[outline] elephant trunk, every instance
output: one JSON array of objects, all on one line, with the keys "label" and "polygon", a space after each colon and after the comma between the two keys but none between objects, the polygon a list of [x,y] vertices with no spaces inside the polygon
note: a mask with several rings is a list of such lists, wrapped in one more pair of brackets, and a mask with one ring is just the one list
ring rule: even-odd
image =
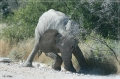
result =
[{"label": "elephant trunk", "polygon": [[79,45],[75,46],[75,50],[74,48],[73,53],[79,63],[80,67],[80,70],[87,71],[88,71],[88,68],[87,63],[79,47],[77,46]]},{"label": "elephant trunk", "polygon": [[68,53],[62,53],[64,52],[61,53],[64,64],[65,68],[67,71],[76,72],[76,71],[73,66],[71,59],[72,59],[72,52],[69,56]]}]

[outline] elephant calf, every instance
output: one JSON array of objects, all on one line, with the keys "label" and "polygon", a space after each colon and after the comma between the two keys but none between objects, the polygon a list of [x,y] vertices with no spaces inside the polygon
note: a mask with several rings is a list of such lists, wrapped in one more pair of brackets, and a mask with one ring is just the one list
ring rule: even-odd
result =
[{"label": "elephant calf", "polygon": [[[36,50],[40,50],[42,54],[43,51],[46,55],[47,56],[52,58],[55,62],[52,67],[53,67],[53,69],[57,70],[61,70],[61,65],[63,61],[64,63],[65,68],[67,71],[76,72],[75,67],[74,69],[71,59],[72,59],[72,55],[73,53],[79,63],[80,67],[80,71],[86,71],[87,69],[87,67],[86,62],[80,49],[77,44],[79,43],[74,39],[71,38],[73,37],[65,37],[60,34],[60,32],[59,34],[57,30],[49,29],[48,31],[47,29],[41,37],[39,41],[39,43],[38,47],[35,48],[39,48]],[[29,56],[27,60],[24,64],[24,66],[30,67],[32,66],[32,62],[34,58],[34,57],[38,51],[34,51],[34,48],[33,50]],[[60,53],[61,53],[61,57],[57,54]]]}]

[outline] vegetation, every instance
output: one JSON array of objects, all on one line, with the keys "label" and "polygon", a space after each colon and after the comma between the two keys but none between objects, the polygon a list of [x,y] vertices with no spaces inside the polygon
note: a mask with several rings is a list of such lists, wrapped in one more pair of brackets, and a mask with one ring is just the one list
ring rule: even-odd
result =
[{"label": "vegetation", "polygon": [[[120,66],[116,60],[112,52],[104,45],[99,42],[92,40],[89,39],[89,40],[83,42],[79,44],[79,46],[81,49],[83,53],[88,64],[89,69],[91,70],[91,74],[100,74],[105,75],[118,73],[120,70]],[[17,44],[15,44],[15,43],[11,45],[10,42],[5,41],[7,40],[2,40],[1,38],[0,43],[0,48],[1,48],[0,52],[0,56],[6,57],[5,56],[9,57],[15,61],[25,61],[30,53],[33,47],[34,43],[34,39],[29,39],[22,41]],[[34,61],[36,61],[50,65],[54,62],[53,61],[52,59],[48,57],[43,54],[42,54],[39,58],[37,54]],[[119,55],[120,50],[117,49],[120,48],[120,47],[117,48],[116,49],[116,45],[119,45],[120,43],[120,42],[114,41],[114,42],[111,40],[106,40],[108,44],[114,48],[115,52],[119,52],[116,54],[118,54],[118,58],[120,58],[120,53]],[[72,61],[74,66],[78,71],[80,68],[77,61],[75,57],[73,56]]]},{"label": "vegetation", "polygon": [[[10,3],[9,0],[0,0],[0,7],[2,7],[0,12],[2,17],[0,17],[1,21],[0,23],[7,24],[7,27],[3,28],[4,27],[0,26],[0,48],[1,48],[0,52],[0,56],[8,56],[16,60],[25,60],[30,52],[34,44],[34,39],[33,41],[34,34],[34,30],[37,24],[39,17],[46,11],[52,8],[54,9],[62,12],[69,16],[69,18],[74,20],[78,22],[80,24],[80,28],[86,29],[85,30],[85,35],[84,33],[85,39],[80,41],[80,47],[86,59],[91,70],[95,72],[98,72],[98,74],[109,74],[116,73],[118,69],[117,68],[117,63],[113,53],[114,51],[117,55],[119,59],[120,56],[119,51],[120,47],[120,36],[119,38],[120,32],[119,33],[120,28],[119,26],[120,24],[119,20],[120,22],[119,9],[120,9],[118,0],[100,0],[102,1],[96,0],[64,0],[66,1],[60,0],[32,0],[26,0],[26,2],[23,1],[25,0],[14,0]],[[41,60],[39,61],[46,62],[51,59],[46,60],[48,59],[44,59],[40,57],[39,59],[36,58],[36,60]],[[75,59],[73,55],[73,60],[75,67],[78,67]],[[41,56],[45,57],[44,55]]]},{"label": "vegetation", "polygon": [[[88,62],[89,69],[91,70],[91,73],[98,74],[106,75],[111,74],[113,74],[117,72],[118,70],[119,72],[119,68],[118,68],[120,65],[119,63],[120,61],[117,61],[114,54],[105,44],[101,42],[102,41],[104,40],[110,47],[111,48],[116,52],[118,60],[120,60],[120,53],[119,55],[120,50],[117,48],[120,48],[119,44],[120,42],[113,40],[108,39],[104,39],[101,37],[95,34],[94,34],[90,35],[90,37],[88,37],[86,38],[89,39],[85,41],[80,44],[79,45],[82,51],[83,52],[87,62]],[[91,36],[94,36],[98,38],[97,39],[95,38],[91,38]],[[101,41],[99,41],[100,39]]]},{"label": "vegetation", "polygon": [[[69,0],[65,1],[59,0],[51,0],[47,1],[43,0],[37,0],[31,1],[33,0],[28,0],[25,2],[20,2],[20,0],[14,0],[17,1],[16,4],[17,5],[19,5],[18,9],[14,9],[13,11],[14,13],[15,14],[10,16],[4,15],[8,17],[3,17],[4,20],[11,26],[13,26],[9,28],[15,29],[14,28],[18,29],[15,31],[21,32],[20,30],[24,30],[22,32],[27,31],[22,37],[20,33],[19,33],[16,35],[14,32],[12,35],[12,32],[8,31],[7,34],[5,32],[5,36],[8,36],[6,35],[11,34],[9,38],[13,38],[19,40],[16,38],[18,35],[19,34],[20,38],[19,39],[23,39],[34,36],[34,28],[36,27],[38,20],[42,13],[43,13],[48,10],[52,8],[59,11],[63,12],[70,17],[70,18],[75,20],[79,22],[82,28],[83,26],[88,32],[88,34],[92,31],[94,30],[99,34],[103,36],[105,38],[115,39],[117,40],[119,39],[118,34],[120,17],[119,16],[119,6],[118,8],[119,3],[115,0],[114,2],[110,0],[111,1],[105,0],[100,1],[94,0],[84,0],[86,1],[80,0],[71,1]],[[13,0],[14,4],[16,3]],[[6,3],[5,5],[7,6]]]}]

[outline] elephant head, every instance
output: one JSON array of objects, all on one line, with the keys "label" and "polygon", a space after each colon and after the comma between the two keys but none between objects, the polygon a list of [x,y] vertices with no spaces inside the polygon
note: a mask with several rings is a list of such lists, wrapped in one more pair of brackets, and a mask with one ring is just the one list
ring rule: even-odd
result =
[{"label": "elephant head", "polygon": [[75,72],[75,70],[72,64],[71,58],[72,60],[72,54],[74,50],[78,43],[77,40],[72,37],[69,37],[65,36],[67,37],[62,37],[62,36],[58,34],[58,35],[55,36],[56,40],[56,47],[58,48],[61,53],[62,59],[64,63],[65,69],[69,71]]},{"label": "elephant head", "polygon": [[72,54],[74,54],[74,55],[78,61],[80,65],[82,70],[85,70],[87,68],[86,63],[86,62],[80,49],[78,46],[78,41],[71,36],[62,36],[60,33],[59,34],[57,30],[50,29],[46,31],[45,32],[41,38],[40,42],[39,46],[40,44],[40,50],[46,53],[51,52],[61,53],[61,56],[64,63],[65,68],[67,71],[76,72],[76,71],[73,66],[71,59],[72,59]]}]

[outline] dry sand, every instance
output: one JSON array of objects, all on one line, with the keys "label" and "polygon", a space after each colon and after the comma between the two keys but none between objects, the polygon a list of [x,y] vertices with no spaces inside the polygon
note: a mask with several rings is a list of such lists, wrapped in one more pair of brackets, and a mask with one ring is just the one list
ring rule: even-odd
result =
[{"label": "dry sand", "polygon": [[16,62],[6,63],[0,62],[0,79],[120,79],[120,75],[109,75],[105,76],[97,75],[92,75],[86,74],[88,75],[81,74],[73,73],[62,71],[56,71],[51,68],[51,66],[47,66],[46,64],[38,63],[34,62],[33,64],[34,66],[33,68],[29,67],[24,67],[20,66],[23,64],[19,62]]}]

